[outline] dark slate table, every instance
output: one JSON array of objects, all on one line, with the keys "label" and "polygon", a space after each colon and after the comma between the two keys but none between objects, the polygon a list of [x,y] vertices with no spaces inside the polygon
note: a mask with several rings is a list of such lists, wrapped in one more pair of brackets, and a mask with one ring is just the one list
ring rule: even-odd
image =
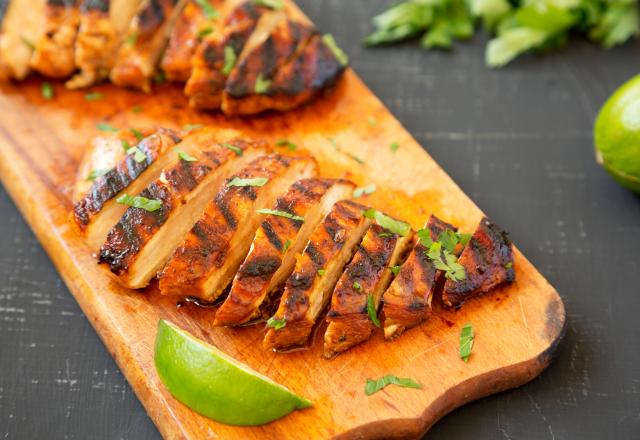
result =
[{"label": "dark slate table", "polygon": [[[640,198],[619,187],[593,161],[591,125],[602,102],[621,82],[640,71],[640,41],[607,52],[581,40],[572,41],[567,49],[540,57],[526,56],[501,71],[488,70],[483,63],[484,36],[449,53],[420,51],[415,43],[375,50],[362,49],[358,40],[370,30],[369,18],[387,2],[380,0],[299,0],[302,7],[323,31],[332,32],[351,56],[353,66],[371,88],[485,212],[510,231],[516,244],[561,293],[568,312],[568,331],[555,362],[546,372],[525,387],[472,403],[448,415],[429,432],[429,439],[569,439],[640,438],[640,286],[636,277],[640,271]],[[158,432],[4,190],[0,189],[0,439],[156,439]]]}]

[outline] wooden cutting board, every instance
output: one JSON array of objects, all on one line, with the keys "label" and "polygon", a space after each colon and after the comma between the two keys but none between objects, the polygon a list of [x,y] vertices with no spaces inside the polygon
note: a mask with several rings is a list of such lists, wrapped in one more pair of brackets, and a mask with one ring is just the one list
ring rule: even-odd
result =
[{"label": "wooden cutting board", "polygon": [[[67,223],[71,191],[81,154],[89,139],[98,133],[95,125],[104,121],[121,128],[163,125],[176,128],[197,123],[239,129],[248,135],[272,141],[283,138],[310,149],[319,162],[322,175],[349,178],[361,185],[376,183],[378,191],[360,200],[421,227],[431,212],[470,233],[483,214],[420,146],[351,70],[347,72],[332,93],[300,111],[248,119],[226,118],[219,114],[201,114],[190,109],[179,88],[164,84],[151,96],[104,85],[93,89],[104,94],[104,100],[86,102],[83,92],[67,92],[57,83],[55,100],[47,101],[41,97],[40,80],[34,78],[20,85],[0,85],[0,178],[40,240],[71,291],[165,438],[296,439],[332,438],[410,438],[420,436],[442,416],[469,401],[527,383],[547,367],[565,330],[565,306],[555,290],[519,251],[515,252],[516,283],[469,302],[460,311],[437,310],[433,318],[393,342],[384,342],[380,330],[367,342],[329,361],[321,358],[323,328],[317,333],[312,349],[277,355],[261,348],[264,326],[258,325],[236,329],[212,328],[214,310],[187,305],[178,308],[175,299],[161,298],[153,286],[140,293],[119,287],[89,253]],[[250,428],[226,426],[201,417],[174,399],[160,383],[152,361],[157,322],[166,318],[315,403],[312,409],[299,411],[266,426]],[[364,394],[365,380],[387,374],[413,378],[424,386],[419,390],[391,386],[369,397]],[[458,356],[460,328],[472,322],[476,335],[473,353],[467,364]],[[390,146],[395,142],[400,147],[394,152]]]}]

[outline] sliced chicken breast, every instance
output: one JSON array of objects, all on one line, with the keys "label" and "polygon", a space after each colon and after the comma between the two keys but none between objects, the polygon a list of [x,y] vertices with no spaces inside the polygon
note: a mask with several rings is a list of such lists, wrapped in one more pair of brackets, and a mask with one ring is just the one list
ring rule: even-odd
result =
[{"label": "sliced chicken breast", "polygon": [[76,182],[72,199],[74,203],[82,199],[90,190],[95,180],[117,166],[118,164],[126,154],[127,147],[138,144],[138,139],[135,135],[146,137],[154,133],[149,130],[143,130],[135,133],[130,130],[121,130],[120,132],[97,136],[92,139],[88,148],[84,153],[77,172]]},{"label": "sliced chicken breast", "polygon": [[46,5],[45,12],[43,30],[35,44],[35,50],[30,61],[31,68],[48,77],[55,78],[65,78],[71,75],[75,69],[74,48],[79,22],[79,0],[48,0]]},{"label": "sliced chicken breast", "polygon": [[[407,259],[402,265],[398,274],[383,295],[384,333],[386,339],[392,339],[400,335],[407,329],[417,325],[427,319],[430,314],[433,295],[442,276],[441,271],[437,270],[433,262],[428,256],[428,249],[418,239]],[[441,233],[446,230],[456,231],[455,227],[444,222],[432,215],[425,226],[425,230],[429,232],[431,240],[437,241]]]},{"label": "sliced chicken breast", "polygon": [[513,257],[512,244],[507,233],[484,216],[459,258],[458,263],[464,266],[466,277],[459,281],[450,279],[446,280],[442,296],[443,303],[447,306],[460,306],[468,299],[486,293],[503,284],[511,284],[515,279],[515,272],[513,266]]},{"label": "sliced chicken breast", "polygon": [[[221,139],[217,129],[209,127],[188,135],[171,154],[177,154],[180,160],[164,169],[160,176],[139,194],[150,200],[158,200],[161,204],[153,211],[131,206],[111,230],[99,254],[100,263],[107,263],[122,285],[135,289],[145,287],[149,282],[163,267],[195,223],[201,216],[208,202],[213,198],[227,178],[264,153],[265,149],[255,144],[237,139]],[[231,150],[222,144],[230,143],[239,149]]]},{"label": "sliced chicken breast", "polygon": [[162,59],[161,66],[169,81],[186,82],[191,75],[191,60],[197,47],[205,36],[223,33],[220,16],[223,5],[223,0],[188,0],[173,30],[166,50]]},{"label": "sliced chicken breast", "polygon": [[88,87],[107,78],[111,69],[115,63],[118,51],[131,22],[139,7],[140,0],[83,0],[80,9],[80,22],[75,45],[75,63],[80,72],[66,83],[67,87],[73,89]]},{"label": "sliced chicken breast", "polygon": [[10,77],[19,80],[24,79],[30,71],[29,65],[36,43],[42,33],[47,0],[10,0],[8,8],[3,23],[3,33],[0,43],[0,56]]},{"label": "sliced chicken breast", "polygon": [[[272,17],[281,17],[281,14],[271,12],[266,8],[257,6],[253,1],[247,1],[232,9],[225,18],[222,33],[214,33],[205,37],[198,47],[192,59],[192,71],[185,87],[185,93],[188,97],[191,106],[198,109],[215,109],[220,108],[222,101],[222,95],[228,75],[237,62],[247,42],[253,33],[262,15],[266,13]],[[263,22],[271,24],[271,19]]]},{"label": "sliced chicken breast", "polygon": [[247,106],[223,106],[225,113],[230,114],[239,114],[256,113],[268,110],[288,111],[311,100],[319,94],[333,86],[345,71],[347,64],[337,59],[333,51],[323,42],[323,37],[316,34],[306,46],[289,61],[278,69],[274,77],[268,84],[262,94],[256,94],[251,97],[251,104]]},{"label": "sliced chicken breast", "polygon": [[304,218],[304,222],[294,221],[290,219],[272,215],[266,217],[256,232],[249,253],[236,274],[228,297],[216,313],[214,325],[240,325],[261,315],[261,306],[271,304],[270,298],[284,283],[294,268],[296,255],[302,251],[315,227],[328,213],[337,201],[350,197],[354,187],[353,182],[333,179],[313,178],[300,180],[294,183],[283,196],[279,197],[273,208],[276,211],[288,212]]},{"label": "sliced chicken breast", "polygon": [[122,195],[136,196],[152,181],[157,178],[162,170],[173,161],[179,160],[173,155],[163,154],[181,140],[173,131],[166,129],[161,129],[152,135],[143,139],[140,143],[118,162],[116,166],[100,177],[96,178],[87,194],[74,205],[73,220],[79,232],[84,238],[88,246],[92,252],[98,252],[108,233],[126,211],[127,205],[116,202]]},{"label": "sliced chicken breast", "polygon": [[184,6],[186,0],[143,0],[138,13],[131,23],[124,43],[119,49],[115,64],[110,73],[110,78],[113,83],[119,86],[135,88],[149,93],[151,79],[156,71],[156,67],[167,44],[174,26]]},{"label": "sliced chicken breast", "polygon": [[327,315],[328,326],[324,336],[324,357],[330,358],[368,339],[373,332],[375,326],[380,326],[377,316],[378,307],[383,293],[388,287],[393,275],[392,268],[399,264],[412,244],[413,232],[411,231],[404,236],[390,232],[378,224],[371,224],[357,252],[339,280],[332,296],[330,309]]},{"label": "sliced chicken breast", "polygon": [[[266,109],[263,104],[262,96],[267,90],[279,67],[287,63],[290,58],[304,47],[315,31],[313,27],[306,23],[285,18],[284,14],[280,14],[282,18],[276,18],[275,25],[271,23],[261,26],[266,21],[273,16],[265,14],[262,18],[255,32],[247,44],[239,61],[227,79],[222,102],[222,111],[228,114],[253,114]],[[261,32],[261,27],[267,28]]]},{"label": "sliced chicken breast", "polygon": [[262,222],[265,215],[257,211],[271,208],[278,197],[295,181],[316,175],[316,164],[313,159],[306,157],[288,157],[275,154],[258,158],[226,183],[216,196],[207,206],[204,213],[188,234],[160,275],[160,292],[166,295],[194,296],[210,302],[216,300],[230,284],[238,268],[248,253],[255,232]]},{"label": "sliced chicken breast", "polygon": [[315,323],[323,310],[331,298],[331,294],[345,266],[350,260],[371,223],[370,219],[363,216],[366,207],[351,201],[341,201],[336,203],[331,211],[314,230],[302,254],[298,259],[293,273],[287,280],[277,312],[268,322],[268,330],[262,344],[269,349],[278,350],[307,345]]}]

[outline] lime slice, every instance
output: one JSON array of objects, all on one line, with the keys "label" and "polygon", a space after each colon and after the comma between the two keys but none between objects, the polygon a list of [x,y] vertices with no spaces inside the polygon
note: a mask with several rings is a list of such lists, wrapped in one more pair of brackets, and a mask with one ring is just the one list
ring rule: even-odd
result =
[{"label": "lime slice", "polygon": [[167,321],[161,320],[159,324],[155,347],[155,361],[156,369],[162,381],[174,397],[195,411],[218,422],[232,425],[251,426],[264,424],[282,417],[297,409],[307,408],[313,405],[309,401],[294,394],[284,387],[233,359],[216,348],[196,338]]},{"label": "lime slice", "polygon": [[635,192],[640,192],[640,74],[621,86],[607,101],[601,110],[597,118],[594,131],[596,154],[596,159],[619,183]]}]

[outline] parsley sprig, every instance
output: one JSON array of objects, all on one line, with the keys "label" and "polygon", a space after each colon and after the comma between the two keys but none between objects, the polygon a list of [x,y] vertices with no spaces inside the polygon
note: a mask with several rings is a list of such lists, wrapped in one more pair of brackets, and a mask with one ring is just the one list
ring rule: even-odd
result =
[{"label": "parsley sprig", "polygon": [[471,237],[467,234],[461,234],[448,229],[439,234],[438,240],[433,241],[431,237],[431,232],[426,228],[418,231],[417,234],[422,245],[427,248],[426,253],[429,259],[433,262],[435,267],[445,273],[445,277],[453,281],[460,281],[466,279],[466,273],[464,267],[458,263],[458,259],[454,254],[455,249],[459,244],[465,246]]}]

